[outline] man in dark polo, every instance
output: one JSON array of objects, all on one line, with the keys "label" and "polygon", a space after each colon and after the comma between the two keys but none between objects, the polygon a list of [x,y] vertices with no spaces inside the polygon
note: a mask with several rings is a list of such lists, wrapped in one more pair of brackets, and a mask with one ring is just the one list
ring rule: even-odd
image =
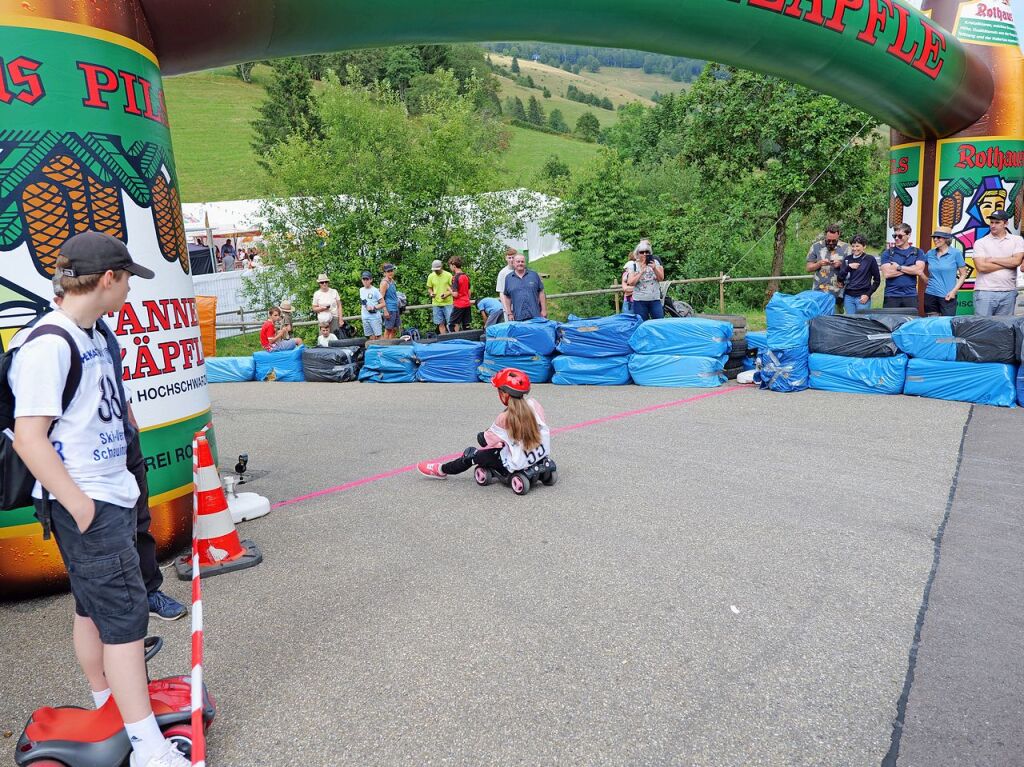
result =
[{"label": "man in dark polo", "polygon": [[542,280],[536,272],[527,269],[525,256],[517,253],[513,261],[513,272],[506,276],[502,301],[507,319],[515,321],[522,321],[538,317],[547,318],[546,297]]}]

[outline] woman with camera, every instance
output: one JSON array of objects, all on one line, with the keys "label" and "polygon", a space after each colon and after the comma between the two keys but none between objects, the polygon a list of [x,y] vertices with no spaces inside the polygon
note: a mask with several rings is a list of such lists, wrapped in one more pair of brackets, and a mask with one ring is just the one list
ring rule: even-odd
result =
[{"label": "woman with camera", "polygon": [[664,279],[664,268],[660,260],[653,255],[651,243],[645,238],[639,242],[635,250],[637,270],[626,277],[626,285],[633,287],[632,300],[633,312],[644,321],[651,319],[662,319],[664,315],[664,307],[659,283]]}]

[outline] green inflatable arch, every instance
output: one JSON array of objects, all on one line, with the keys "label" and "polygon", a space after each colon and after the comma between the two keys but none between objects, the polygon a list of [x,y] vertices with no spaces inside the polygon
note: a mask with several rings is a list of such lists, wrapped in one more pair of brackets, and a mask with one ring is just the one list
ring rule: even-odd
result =
[{"label": "green inflatable arch", "polygon": [[986,65],[941,27],[901,0],[519,0],[509,3],[451,0],[432,3],[419,0],[381,0],[371,4],[341,0],[141,0],[164,74],[174,74],[249,60],[405,43],[526,39],[620,47],[713,60],[777,75],[852,103],[913,138],[931,138],[951,134],[975,122],[987,110],[994,90]]}]

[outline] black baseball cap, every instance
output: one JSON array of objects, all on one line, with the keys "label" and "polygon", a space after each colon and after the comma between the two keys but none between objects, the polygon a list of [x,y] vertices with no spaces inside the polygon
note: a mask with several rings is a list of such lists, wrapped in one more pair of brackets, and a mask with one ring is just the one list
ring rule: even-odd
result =
[{"label": "black baseball cap", "polygon": [[989,215],[989,221],[993,220],[1008,221],[1011,219],[1013,214],[1007,210],[998,210]]},{"label": "black baseball cap", "polygon": [[361,275],[361,279],[372,279],[372,274],[368,271],[363,271]]},{"label": "black baseball cap", "polygon": [[125,244],[113,236],[95,231],[86,231],[69,238],[61,247],[60,252],[71,264],[62,270],[61,276],[76,277],[94,274],[101,274],[109,270],[124,270],[133,275],[149,280],[156,275],[153,271],[134,262]]}]

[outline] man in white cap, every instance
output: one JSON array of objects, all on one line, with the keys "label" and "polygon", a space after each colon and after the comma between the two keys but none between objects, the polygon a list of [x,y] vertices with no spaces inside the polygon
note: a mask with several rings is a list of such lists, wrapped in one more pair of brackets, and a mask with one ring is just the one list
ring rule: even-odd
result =
[{"label": "man in white cap", "polygon": [[[338,291],[330,287],[328,275],[322,272],[317,279],[319,286],[318,290],[314,292],[312,299],[312,308],[314,315],[321,319],[320,315],[324,313],[330,313],[330,332],[336,335],[341,323],[342,309]],[[322,319],[327,319],[325,315]]]},{"label": "man in white cap", "polygon": [[452,288],[453,274],[443,269],[443,262],[435,259],[432,263],[432,271],[427,280],[427,291],[432,300],[433,323],[437,325],[439,334],[447,334],[453,309],[453,297]]}]

